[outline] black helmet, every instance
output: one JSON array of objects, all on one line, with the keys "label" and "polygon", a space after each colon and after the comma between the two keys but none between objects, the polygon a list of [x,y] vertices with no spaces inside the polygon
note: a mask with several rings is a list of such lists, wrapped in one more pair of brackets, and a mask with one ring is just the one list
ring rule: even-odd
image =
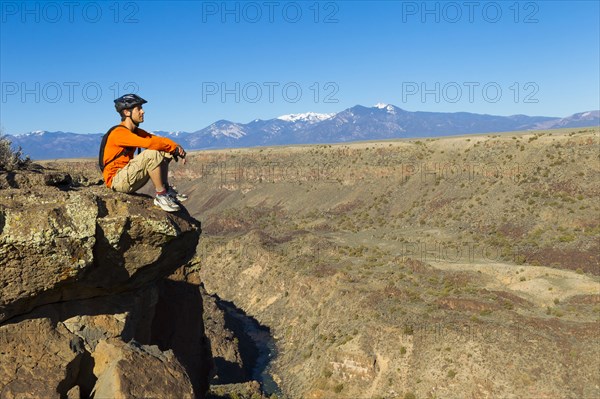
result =
[{"label": "black helmet", "polygon": [[119,113],[124,110],[133,108],[136,106],[141,105],[148,102],[135,94],[126,94],[114,100],[115,104],[116,111]]}]

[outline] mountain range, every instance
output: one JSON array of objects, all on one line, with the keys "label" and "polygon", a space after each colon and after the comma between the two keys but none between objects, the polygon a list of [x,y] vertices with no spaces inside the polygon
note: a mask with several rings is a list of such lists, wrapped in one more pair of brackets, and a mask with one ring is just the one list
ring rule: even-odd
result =
[{"label": "mountain range", "polygon": [[[330,143],[387,139],[458,135],[463,134],[583,127],[600,125],[600,110],[581,112],[564,118],[556,117],[517,115],[501,116],[463,112],[451,113],[407,111],[393,105],[379,103],[372,107],[357,105],[334,114],[307,113],[286,115],[267,120],[256,119],[248,123],[238,123],[225,120],[219,120],[200,130],[193,132],[177,132],[155,131],[151,133],[171,138],[188,150],[247,147],[278,145]],[[97,156],[99,144],[104,133],[86,134],[63,132],[34,131],[29,133],[9,137],[14,146],[20,146],[33,160],[91,157]]]}]

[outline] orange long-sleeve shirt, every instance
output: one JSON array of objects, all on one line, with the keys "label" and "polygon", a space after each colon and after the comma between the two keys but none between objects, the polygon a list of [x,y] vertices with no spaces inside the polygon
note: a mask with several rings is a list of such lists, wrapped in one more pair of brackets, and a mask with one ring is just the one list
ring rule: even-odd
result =
[{"label": "orange long-sleeve shirt", "polygon": [[[105,167],[103,173],[104,180],[108,188],[112,186],[112,180],[115,174],[129,162],[134,156],[136,147],[168,152],[170,153],[176,149],[177,145],[173,140],[153,135],[139,128],[134,132],[130,131],[127,127],[123,126],[115,128],[110,134],[107,140],[104,152],[104,159]],[[131,149],[107,165],[105,164],[127,148]]]}]

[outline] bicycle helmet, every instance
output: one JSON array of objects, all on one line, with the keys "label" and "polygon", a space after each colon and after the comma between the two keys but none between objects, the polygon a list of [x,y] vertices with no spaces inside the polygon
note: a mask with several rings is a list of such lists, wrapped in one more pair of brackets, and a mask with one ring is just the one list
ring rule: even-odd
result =
[{"label": "bicycle helmet", "polygon": [[126,94],[114,100],[115,104],[116,111],[119,113],[124,110],[133,108],[136,106],[141,105],[148,102],[135,94]]}]

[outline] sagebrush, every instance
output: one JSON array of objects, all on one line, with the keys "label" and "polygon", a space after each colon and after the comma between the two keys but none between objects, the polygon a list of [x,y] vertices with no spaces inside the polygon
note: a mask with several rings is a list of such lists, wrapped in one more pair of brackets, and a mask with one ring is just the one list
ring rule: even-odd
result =
[{"label": "sagebrush", "polygon": [[16,149],[12,147],[11,142],[6,136],[0,136],[0,170],[4,170],[9,171],[17,169],[21,169],[27,167],[31,162],[28,156],[25,156],[20,146]]}]

